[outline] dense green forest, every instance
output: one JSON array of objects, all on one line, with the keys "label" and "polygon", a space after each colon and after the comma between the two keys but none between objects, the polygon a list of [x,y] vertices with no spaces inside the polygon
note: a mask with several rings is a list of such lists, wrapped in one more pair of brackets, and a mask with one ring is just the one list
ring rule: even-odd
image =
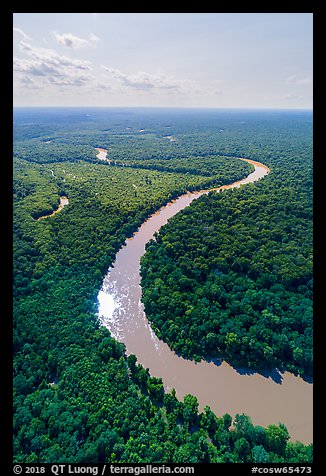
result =
[{"label": "dense green forest", "polygon": [[256,369],[269,369],[275,367],[310,376],[312,372],[312,192],[311,159],[308,148],[301,144],[301,154],[289,159],[285,156],[270,162],[273,172],[263,182],[221,194],[213,193],[200,199],[174,217],[147,246],[147,251],[142,260],[142,272],[143,299],[147,316],[152,322],[158,335],[184,357],[198,359],[202,358],[223,357],[236,366],[246,366]]},{"label": "dense green forest", "polygon": [[[249,415],[215,416],[208,407],[199,413],[196,397],[189,395],[179,402],[174,391],[165,393],[161,379],[152,377],[136,360],[135,356],[126,356],[123,345],[112,338],[106,328],[100,326],[97,317],[97,295],[107,270],[127,236],[131,236],[148,215],[172,198],[187,190],[231,182],[247,175],[252,167],[234,157],[243,155],[264,161],[273,171],[269,178],[247,189],[248,203],[257,202],[256,185],[270,207],[268,216],[262,215],[261,220],[267,245],[278,217],[270,218],[274,207],[279,204],[282,221],[278,233],[284,238],[290,262],[299,246],[302,266],[295,262],[287,275],[276,261],[270,264],[277,283],[258,282],[259,266],[267,263],[266,254],[271,252],[259,244],[259,228],[253,237],[252,252],[257,253],[257,269],[251,266],[247,279],[231,292],[245,293],[246,286],[257,293],[263,291],[260,303],[269,299],[275,308],[273,286],[280,286],[282,319],[287,319],[286,301],[296,308],[302,305],[301,295],[305,296],[305,310],[308,314],[311,284],[307,281],[310,269],[306,256],[311,250],[308,222],[310,183],[306,168],[309,163],[309,144],[295,139],[310,137],[311,116],[303,114],[274,116],[270,113],[189,111],[103,110],[20,109],[14,115],[14,333],[14,462],[119,462],[123,463],[154,462],[194,463],[199,462],[311,462],[312,446],[289,440],[289,433],[283,424],[277,424],[264,428],[252,424]],[[215,277],[243,279],[242,261],[231,262],[226,244],[219,262],[214,264],[212,281],[210,256],[204,264],[204,249],[208,244],[204,239],[196,257],[191,255],[192,241],[176,243],[187,247],[185,271],[193,267],[195,274],[181,279],[180,306],[188,299],[187,285],[198,286],[200,299],[210,299],[209,289],[227,284],[215,284]],[[230,226],[238,227],[245,235],[244,224],[235,222],[246,206],[243,190],[199,199],[198,212],[206,223],[191,224],[191,228],[213,227],[212,219],[221,227],[219,201],[226,199]],[[156,247],[169,254],[177,252],[170,236],[171,246],[162,246],[164,239],[150,243],[145,260],[155,260]],[[94,147],[108,148],[111,159],[131,166],[114,166],[98,161]],[[283,237],[285,226],[293,227],[295,222],[282,224],[293,212],[295,203],[297,233]],[[68,196],[69,204],[53,217],[37,220],[58,208],[60,196]],[[282,184],[283,168],[289,159],[296,160],[296,167]],[[151,275],[147,262],[145,297],[148,306]],[[202,350],[186,349],[195,358],[208,354],[203,341]],[[296,345],[306,353],[309,343],[309,331],[304,339]],[[290,323],[285,323],[284,336],[296,331]],[[273,188],[273,179],[284,194],[278,197]],[[259,227],[258,217],[262,206],[255,209],[255,226]],[[296,310],[301,319],[300,325],[309,329],[309,325]],[[264,328],[267,332],[272,319],[267,316]],[[246,300],[256,303],[256,296],[249,294]],[[174,291],[174,283],[170,283],[166,292]],[[177,225],[172,234],[182,232]],[[214,303],[218,292],[213,288]],[[174,136],[175,142],[165,136]]]}]

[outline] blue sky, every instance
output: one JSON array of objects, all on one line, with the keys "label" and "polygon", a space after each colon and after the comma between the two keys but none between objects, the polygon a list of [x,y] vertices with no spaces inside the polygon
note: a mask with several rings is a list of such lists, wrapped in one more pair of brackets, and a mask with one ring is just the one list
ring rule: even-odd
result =
[{"label": "blue sky", "polygon": [[65,13],[15,13],[13,36],[14,106],[138,106],[244,108],[312,108],[312,43],[313,13]]}]

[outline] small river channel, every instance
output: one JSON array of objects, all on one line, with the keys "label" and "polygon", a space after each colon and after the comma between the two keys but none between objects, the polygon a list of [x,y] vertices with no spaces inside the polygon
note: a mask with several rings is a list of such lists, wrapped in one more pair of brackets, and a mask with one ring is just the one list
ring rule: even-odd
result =
[{"label": "small river channel", "polygon": [[[175,388],[179,400],[189,393],[197,397],[201,411],[207,404],[219,417],[228,412],[233,418],[236,413],[244,413],[249,415],[255,425],[265,426],[282,422],[287,426],[293,440],[299,440],[305,443],[312,443],[312,396],[313,385],[287,372],[281,374],[276,370],[265,376],[258,373],[250,373],[233,368],[224,361],[218,365],[212,362],[202,361],[198,363],[180,357],[163,342],[156,337],[147,320],[141,300],[140,273],[140,259],[145,251],[145,245],[168,219],[190,204],[193,200],[210,191],[204,190],[198,192],[188,193],[169,203],[154,214],[142,225],[132,238],[127,239],[124,247],[117,253],[115,262],[108,271],[98,295],[99,307],[99,321],[107,327],[115,338],[126,345],[127,355],[135,354],[139,363],[148,368],[152,376],[161,377],[167,391]],[[262,164],[248,159],[242,159],[254,165],[255,170],[241,181],[221,187],[217,191],[236,187],[259,180],[269,172],[268,168]]]},{"label": "small river channel", "polygon": [[39,220],[51,217],[58,213],[62,210],[64,206],[68,205],[69,203],[68,197],[64,196],[60,196],[60,203],[57,209],[52,212],[52,213],[44,215],[36,219]]}]

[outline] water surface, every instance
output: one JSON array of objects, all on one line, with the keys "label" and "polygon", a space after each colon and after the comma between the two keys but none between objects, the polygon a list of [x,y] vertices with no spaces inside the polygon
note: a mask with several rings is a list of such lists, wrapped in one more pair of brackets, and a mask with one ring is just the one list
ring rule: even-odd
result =
[{"label": "water surface", "polygon": [[[105,278],[98,296],[99,306],[99,319],[110,331],[115,338],[126,345],[127,354],[136,354],[139,363],[149,370],[152,376],[161,377],[167,391],[175,388],[178,398],[182,399],[188,393],[197,396],[201,411],[207,404],[219,416],[228,413],[233,416],[237,413],[245,413],[252,417],[253,424],[265,426],[281,422],[286,425],[293,439],[307,443],[312,442],[312,384],[287,372],[280,374],[277,370],[266,376],[255,373],[249,374],[233,368],[225,362],[219,364],[203,361],[197,363],[180,357],[155,335],[148,322],[141,301],[140,272],[140,259],[145,251],[145,245],[168,219],[190,204],[193,200],[210,191],[204,190],[183,195],[165,206],[147,220],[133,237],[126,240],[126,245],[116,254],[116,260]],[[255,171],[242,180],[230,185],[222,186],[218,190],[238,187],[262,179],[270,170],[262,164],[248,159],[243,159],[255,166]]]}]

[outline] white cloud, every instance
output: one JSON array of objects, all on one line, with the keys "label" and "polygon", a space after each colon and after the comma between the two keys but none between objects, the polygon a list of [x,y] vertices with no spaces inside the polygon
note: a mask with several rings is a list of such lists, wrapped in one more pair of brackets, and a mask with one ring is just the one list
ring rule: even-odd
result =
[{"label": "white cloud", "polygon": [[70,86],[77,86],[86,85],[93,82],[95,78],[90,74],[91,64],[89,61],[71,58],[67,56],[60,55],[53,50],[33,46],[21,40],[20,45],[20,50],[27,56],[24,58],[14,58],[13,67],[14,71],[18,74],[22,85],[38,88],[47,85]]},{"label": "white cloud", "polygon": [[40,86],[36,80],[30,76],[26,74],[21,77],[21,84],[24,88],[25,89],[42,89],[41,84]]},{"label": "white cloud", "polygon": [[36,61],[41,62],[45,64],[50,64],[56,66],[68,66],[78,69],[85,70],[89,70],[91,63],[86,60],[81,60],[62,55],[60,55],[55,51],[51,49],[43,48],[39,47],[35,47],[28,43],[21,41],[19,46],[21,50]]},{"label": "white cloud", "polygon": [[100,38],[93,33],[91,33],[89,40],[90,41],[96,43],[101,40],[100,39]]},{"label": "white cloud", "polygon": [[294,103],[297,102],[298,104],[309,101],[310,103],[312,96],[312,88],[313,82],[311,77],[300,76],[296,74],[287,77],[285,81],[287,86],[287,93],[286,91],[282,97],[281,95],[281,100]]},{"label": "white cloud", "polygon": [[194,81],[182,79],[182,80],[167,76],[161,73],[156,73],[156,74],[140,71],[130,74],[121,71],[121,70],[101,65],[102,69],[114,80],[118,81],[123,86],[127,88],[145,91],[160,90],[175,91],[182,93],[193,92],[198,89],[198,85]]},{"label": "white cloud", "polygon": [[64,33],[60,34],[59,32],[55,31],[51,32],[54,36],[59,45],[67,48],[78,49],[89,45],[93,45],[99,42],[100,38],[93,33],[90,34],[89,39],[85,39],[72,34],[73,33]]},{"label": "white cloud", "polygon": [[[35,94],[46,94],[47,98],[52,94],[78,95],[86,94],[90,97],[104,97],[109,93],[111,100],[114,95],[119,97],[135,96],[139,97],[161,98],[168,95],[172,98],[203,98],[221,96],[222,92],[219,87],[223,81],[215,80],[205,86],[194,80],[177,78],[159,71],[154,73],[139,71],[128,73],[119,69],[103,65],[95,71],[95,66],[88,60],[73,57],[74,48],[69,46],[71,54],[62,54],[53,49],[35,46],[29,41],[21,40],[19,44],[20,55],[14,58],[14,84],[16,95],[23,94],[23,91],[30,91],[35,90]],[[99,40],[97,36],[92,33],[89,37],[89,44],[96,44]]]},{"label": "white cloud", "polygon": [[298,85],[311,84],[313,83],[311,82],[313,82],[311,78],[301,78],[303,79],[298,79],[297,82]]},{"label": "white cloud", "polygon": [[296,100],[302,101],[304,99],[302,95],[297,95],[289,93],[282,96],[281,99],[288,101],[298,101]]},{"label": "white cloud", "polygon": [[287,78],[286,77],[286,82],[290,84],[301,85],[312,84],[312,79],[307,77],[302,78],[298,78],[298,76],[296,75],[292,75]]},{"label": "white cloud", "polygon": [[82,38],[76,36],[71,33],[63,33],[61,34],[54,30],[53,34],[59,45],[65,47],[75,49],[81,48],[85,46],[89,43],[88,40],[86,40]]},{"label": "white cloud", "polygon": [[22,29],[17,27],[13,27],[13,32],[19,33],[24,39],[25,40],[31,40],[31,39]]}]

